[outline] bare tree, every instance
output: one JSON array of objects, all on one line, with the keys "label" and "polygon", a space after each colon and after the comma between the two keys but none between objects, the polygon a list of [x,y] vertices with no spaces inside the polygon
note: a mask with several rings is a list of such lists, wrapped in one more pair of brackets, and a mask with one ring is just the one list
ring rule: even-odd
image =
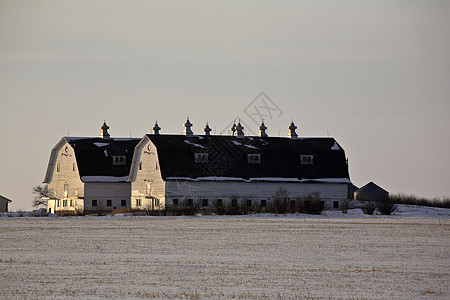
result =
[{"label": "bare tree", "polygon": [[34,196],[34,198],[32,202],[33,207],[46,206],[47,204],[47,198],[49,198],[50,192],[47,185],[40,185],[32,187],[32,193]]}]

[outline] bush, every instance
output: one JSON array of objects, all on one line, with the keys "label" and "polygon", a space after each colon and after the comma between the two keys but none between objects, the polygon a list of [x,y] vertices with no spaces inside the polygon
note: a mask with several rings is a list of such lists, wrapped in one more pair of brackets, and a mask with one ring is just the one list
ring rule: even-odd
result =
[{"label": "bush", "polygon": [[361,208],[364,214],[371,215],[373,215],[376,209],[376,204],[374,202],[370,201],[366,201]]},{"label": "bush", "polygon": [[375,205],[380,214],[385,215],[390,215],[397,210],[397,205],[391,198],[387,197],[386,198],[376,201]]},{"label": "bush", "polygon": [[432,199],[428,199],[423,197],[418,197],[414,195],[410,195],[399,193],[400,194],[389,195],[389,197],[394,203],[399,204],[414,205],[423,206],[427,206],[445,208],[450,208],[450,197],[444,196],[440,197],[436,197]]},{"label": "bush", "polygon": [[299,207],[300,212],[311,214],[319,215],[323,212],[324,208],[324,201],[321,200],[320,196],[320,192],[312,192],[301,198],[301,199]]},{"label": "bush", "polygon": [[341,204],[340,208],[342,213],[345,214],[348,212],[349,204],[349,202],[347,198],[346,200],[344,200]]},{"label": "bush", "polygon": [[275,213],[280,214],[284,214],[288,212],[288,205],[289,199],[288,197],[289,193],[286,189],[282,188],[279,188],[273,195]]}]

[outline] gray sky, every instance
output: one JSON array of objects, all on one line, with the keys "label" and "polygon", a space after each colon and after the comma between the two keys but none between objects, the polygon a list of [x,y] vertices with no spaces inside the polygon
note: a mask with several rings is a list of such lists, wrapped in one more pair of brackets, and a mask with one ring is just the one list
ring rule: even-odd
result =
[{"label": "gray sky", "polygon": [[[334,136],[347,153],[351,179],[359,187],[372,180],[392,193],[404,192],[429,197],[450,195],[450,34],[450,1],[272,1],[268,0],[228,1],[86,1],[0,0],[0,124],[1,148],[0,194],[12,199],[11,210],[31,209],[31,187],[42,183],[52,147],[69,131],[71,136],[97,136],[105,118],[114,137],[141,137],[150,131],[156,118],[164,133],[181,133],[187,114],[193,124],[193,131],[200,134],[207,121],[216,134],[220,133],[236,118],[240,118],[253,132],[257,132],[255,106],[264,114],[269,136],[286,136],[291,119],[295,122],[300,136]],[[268,115],[260,99],[253,101],[263,91],[278,108]]]}]

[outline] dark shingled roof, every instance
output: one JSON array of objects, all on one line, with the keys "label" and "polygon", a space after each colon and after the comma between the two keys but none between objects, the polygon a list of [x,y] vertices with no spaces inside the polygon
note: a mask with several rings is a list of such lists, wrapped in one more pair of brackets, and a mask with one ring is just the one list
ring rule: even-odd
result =
[{"label": "dark shingled roof", "polygon": [[[297,178],[301,180],[307,179],[338,178],[349,179],[348,167],[344,150],[338,145],[334,138],[301,138],[295,141],[289,138],[271,137],[248,137],[238,138],[231,136],[196,136],[188,137],[181,135],[156,135],[148,134],[147,136],[155,145],[157,149],[162,179],[173,177],[185,177],[194,179],[201,177],[226,177],[247,179],[264,177],[269,178]],[[248,164],[247,159],[247,154],[261,154],[261,164]],[[300,163],[300,155],[314,155],[314,163],[310,165],[304,165]],[[208,163],[195,163],[195,153],[208,153]]]},{"label": "dark shingled roof", "polygon": [[[133,157],[134,149],[141,139],[114,138],[110,139],[96,138],[75,138],[67,137],[66,139],[73,148],[74,150],[80,177],[87,176],[97,176],[120,177],[124,177],[129,175],[131,164]],[[113,156],[126,156],[126,161],[124,165],[117,166],[113,165]]]}]

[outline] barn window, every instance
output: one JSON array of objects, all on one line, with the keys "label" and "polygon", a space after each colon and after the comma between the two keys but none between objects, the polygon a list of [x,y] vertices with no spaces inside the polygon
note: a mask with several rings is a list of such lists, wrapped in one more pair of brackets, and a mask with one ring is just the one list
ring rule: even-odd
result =
[{"label": "barn window", "polygon": [[63,207],[67,207],[67,201],[65,198],[63,201]]},{"label": "barn window", "polygon": [[142,206],[142,203],[141,199],[136,199],[136,205],[137,207]]},{"label": "barn window", "polygon": [[195,162],[198,163],[208,163],[208,153],[195,153]]},{"label": "barn window", "polygon": [[301,165],[313,165],[313,157],[315,156],[311,155],[301,155],[300,158]]},{"label": "barn window", "polygon": [[92,207],[97,207],[97,200],[92,200]]},{"label": "barn window", "polygon": [[178,206],[179,204],[178,199],[173,199],[172,202],[173,202],[173,206]]},{"label": "barn window", "polygon": [[189,206],[193,206],[193,199],[187,199],[187,205]]},{"label": "barn window", "polygon": [[247,207],[251,207],[252,205],[252,200],[248,199],[247,198],[246,203]]},{"label": "barn window", "polygon": [[208,199],[202,199],[202,206],[204,207],[208,207]]},{"label": "barn window", "polygon": [[231,205],[234,209],[235,208],[238,206],[237,201],[238,200],[234,198],[235,199],[232,199]]},{"label": "barn window", "polygon": [[247,162],[250,164],[257,164],[261,163],[261,155],[259,154],[248,154],[247,157]]},{"label": "barn window", "polygon": [[139,165],[139,170],[142,170],[142,162],[140,162]]},{"label": "barn window", "polygon": [[264,208],[266,207],[266,200],[261,200],[261,207]]},{"label": "barn window", "polygon": [[217,207],[222,207],[223,205],[223,200],[221,199],[217,199],[216,204]]},{"label": "barn window", "polygon": [[113,165],[115,166],[119,166],[126,165],[126,156],[122,156],[123,155],[119,156],[113,156]]},{"label": "barn window", "polygon": [[339,201],[333,201],[333,207],[334,209],[338,209],[339,207]]},{"label": "barn window", "polygon": [[107,200],[107,205],[108,207],[112,206],[112,200],[110,199]]},{"label": "barn window", "polygon": [[126,200],[121,200],[121,206],[124,207],[127,205],[126,202]]},{"label": "barn window", "polygon": [[74,200],[70,199],[70,207],[73,207],[73,201]]}]

